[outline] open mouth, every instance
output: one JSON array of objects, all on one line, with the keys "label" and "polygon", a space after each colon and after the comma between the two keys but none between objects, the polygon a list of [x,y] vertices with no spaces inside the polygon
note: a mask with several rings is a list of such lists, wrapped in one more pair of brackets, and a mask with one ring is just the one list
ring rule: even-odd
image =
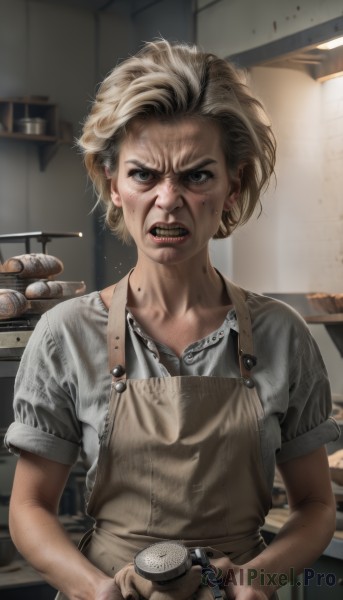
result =
[{"label": "open mouth", "polygon": [[184,237],[189,234],[188,230],[180,226],[155,226],[149,231],[153,236],[157,238],[180,238]]}]

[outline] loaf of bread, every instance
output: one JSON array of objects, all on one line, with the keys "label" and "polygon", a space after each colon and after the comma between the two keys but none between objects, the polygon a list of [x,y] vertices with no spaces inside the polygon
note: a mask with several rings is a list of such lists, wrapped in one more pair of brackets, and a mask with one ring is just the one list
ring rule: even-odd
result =
[{"label": "loaf of bread", "polygon": [[59,259],[54,256],[41,253],[32,253],[30,254],[26,254],[15,256],[5,261],[0,267],[0,272],[11,273],[15,273],[21,278],[46,278],[50,276],[60,274],[63,270],[63,264]]},{"label": "loaf of bread", "polygon": [[339,313],[343,312],[343,293],[330,294],[321,292],[319,293],[308,294],[307,297],[315,310],[320,314],[332,314]]},{"label": "loaf of bread", "polygon": [[63,293],[63,289],[59,282],[53,281],[45,281],[41,280],[32,283],[27,286],[25,290],[25,294],[26,298],[30,299],[49,298],[58,298],[62,297]]},{"label": "loaf of bread", "polygon": [[53,281],[39,280],[28,285],[25,290],[25,296],[30,299],[59,298],[67,298],[77,296],[85,293],[86,289],[85,283],[82,281]]},{"label": "loaf of bread", "polygon": [[86,286],[84,282],[85,281],[56,281],[62,288],[63,294],[62,292],[63,297],[71,297],[78,296],[84,294],[86,290]]},{"label": "loaf of bread", "polygon": [[6,289],[0,289],[0,320],[16,318],[23,314],[29,307],[29,303],[25,296],[19,291],[5,288]]}]

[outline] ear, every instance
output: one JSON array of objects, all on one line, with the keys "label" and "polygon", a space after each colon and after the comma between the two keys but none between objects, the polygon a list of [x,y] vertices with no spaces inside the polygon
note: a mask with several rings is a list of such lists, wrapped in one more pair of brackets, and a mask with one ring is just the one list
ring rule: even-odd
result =
[{"label": "ear", "polygon": [[239,168],[236,176],[230,176],[230,187],[226,198],[224,204],[224,210],[229,211],[238,200],[241,192],[241,180],[243,172],[243,168]]},{"label": "ear", "polygon": [[111,199],[113,204],[117,207],[121,207],[122,205],[121,197],[118,191],[116,178],[112,178],[111,180],[110,189]]}]

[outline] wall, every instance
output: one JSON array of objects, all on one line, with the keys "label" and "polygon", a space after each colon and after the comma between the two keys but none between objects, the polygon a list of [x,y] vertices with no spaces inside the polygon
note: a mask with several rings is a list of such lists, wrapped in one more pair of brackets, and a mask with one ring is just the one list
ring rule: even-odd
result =
[{"label": "wall", "polygon": [[[55,4],[47,4],[30,0],[0,0],[0,97],[39,95],[46,95],[59,106],[60,117],[73,123],[75,137],[79,134],[82,121],[89,108],[96,84],[116,63],[119,57],[126,56],[133,46],[132,23],[122,15],[95,15],[91,12]],[[65,265],[64,279],[86,281],[89,290],[94,288],[95,276],[94,257],[97,241],[94,231],[94,219],[91,211],[94,201],[91,187],[87,181],[80,157],[75,147],[61,146],[44,173],[40,173],[35,146],[0,139],[0,233],[8,233],[43,230],[58,231],[83,231],[83,240],[52,241],[48,246],[48,251],[60,257]],[[7,257],[24,250],[23,246],[2,244],[2,250]],[[39,245],[31,250],[39,250]]]},{"label": "wall", "polygon": [[[324,259],[330,265],[330,255],[325,255],[320,242],[323,241],[323,228],[332,225],[326,206],[331,206],[332,190],[323,189],[323,151],[321,119],[321,108],[322,86],[300,71],[263,68],[254,68],[251,74],[251,85],[266,107],[272,121],[278,145],[277,152],[276,177],[262,201],[263,211],[259,218],[255,216],[247,226],[234,233],[234,274],[244,286],[248,284],[259,291],[301,292],[317,289],[328,273],[322,268]],[[254,247],[254,261],[244,261],[244,255]],[[331,288],[333,284],[330,278],[325,280],[326,287]],[[264,266],[256,270],[256,261]]]},{"label": "wall", "polygon": [[[165,0],[153,5],[143,5],[130,16],[130,9],[119,4],[120,13],[93,11],[68,7],[65,3],[51,0],[47,2],[36,0],[0,0],[0,97],[36,95],[49,95],[50,101],[58,103],[61,117],[73,124],[75,137],[80,133],[82,122],[88,111],[98,83],[120,60],[140,47],[143,41],[162,35],[167,38],[193,41],[192,0]],[[44,173],[39,172],[35,146],[0,140],[0,233],[46,230],[57,231],[83,231],[83,240],[54,241],[48,247],[48,251],[62,259],[65,265],[64,279],[86,281],[88,290],[101,288],[117,279],[134,263],[136,255],[135,248],[122,245],[104,227],[100,209],[93,214],[94,197],[76,148],[62,146]],[[24,251],[23,246],[11,245],[2,248],[5,258]],[[41,246],[35,244],[31,251],[38,251]]]},{"label": "wall", "polygon": [[[275,190],[271,187],[263,202],[264,211],[258,222],[258,227],[249,226],[218,248],[214,242],[212,254],[216,261],[218,256],[226,273],[257,289],[280,291],[320,290],[334,292],[341,290],[343,276],[342,221],[342,199],[341,194],[342,172],[342,84],[337,80],[320,85],[300,71],[254,68],[251,83],[269,111],[278,140],[277,186]],[[342,0],[317,1],[263,0],[253,3],[249,0],[220,0],[216,2],[198,0],[196,21],[197,41],[205,50],[228,56],[320,24],[343,14]],[[252,262],[241,265],[242,246],[261,261],[267,260],[268,268],[259,273]],[[252,249],[255,234],[259,235],[258,244]]]},{"label": "wall", "polygon": [[[343,204],[342,200],[343,172],[343,77],[320,84],[301,72],[259,67],[251,70],[251,84],[266,106],[273,123],[278,143],[278,155],[276,169],[277,181],[262,199],[263,211],[259,218],[255,217],[233,235],[232,248],[233,278],[243,286],[262,292],[342,292],[343,272]],[[342,360],[336,347],[322,325],[311,326],[311,331],[319,344],[330,375],[331,384],[334,392],[343,394]]]},{"label": "wall", "polygon": [[323,230],[318,220],[318,236],[324,249],[323,258],[318,264],[321,270],[318,284],[321,289],[329,289],[329,284],[334,292],[342,292],[343,282],[343,152],[343,77],[324,82],[321,87],[322,95],[322,121],[323,143],[323,183],[322,202]]},{"label": "wall", "polygon": [[[262,199],[262,212],[258,219],[256,213],[249,223],[234,233],[231,242],[226,248],[226,259],[221,257],[235,281],[245,287],[261,292],[302,292],[321,291],[333,293],[342,292],[343,272],[343,77],[320,84],[301,71],[260,67],[254,67],[248,75],[252,88],[267,108],[278,142],[276,178]],[[260,43],[265,43],[278,34],[270,29],[270,20],[280,21],[281,5],[285,15],[295,14],[293,2],[267,2],[262,0],[247,9],[247,2],[219,2],[198,15],[198,42],[208,50],[217,49],[225,56],[257,45],[251,33],[251,26],[258,30]],[[337,15],[338,3],[299,2],[298,17],[283,23],[283,34],[288,34],[301,24],[305,27],[320,23]],[[343,383],[341,375],[342,359],[323,326],[310,327],[319,344],[328,368],[334,392],[343,393]],[[217,28],[203,27],[205,15],[209,23],[217,23]],[[260,14],[268,16],[264,25]],[[339,6],[342,15],[343,8],[341,1]],[[243,23],[242,14],[247,17]],[[242,41],[238,45],[238,36]]]},{"label": "wall", "polygon": [[248,0],[219,0],[215,2],[208,0],[197,0],[197,39],[206,49],[222,56],[227,56],[250,49],[301,31],[307,29],[343,15],[342,0],[260,0],[256,1]]},{"label": "wall", "polygon": [[137,48],[141,45],[142,41],[146,41],[162,36],[169,40],[174,40],[188,42],[193,41],[194,33],[193,28],[194,24],[193,19],[193,0],[162,0],[159,2],[147,2],[144,9],[133,11],[132,16],[132,20],[134,28],[134,32]]},{"label": "wall", "polygon": [[[162,0],[156,3],[132,3],[131,19],[133,40],[132,45],[132,51],[136,51],[142,46],[142,42],[154,39],[161,36],[169,40],[179,40],[192,43],[194,34],[193,29],[193,23],[192,0]],[[109,285],[115,280],[117,280],[126,273],[128,269],[134,265],[136,260],[136,252],[135,247],[122,244],[118,241],[100,224],[97,228],[97,237],[96,260],[97,264],[96,283],[97,288]],[[134,10],[135,5],[138,9]]]}]

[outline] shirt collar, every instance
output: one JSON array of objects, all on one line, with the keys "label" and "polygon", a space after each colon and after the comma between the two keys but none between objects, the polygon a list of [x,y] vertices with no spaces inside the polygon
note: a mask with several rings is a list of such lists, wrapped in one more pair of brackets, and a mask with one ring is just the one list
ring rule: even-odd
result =
[{"label": "shirt collar", "polygon": [[[193,343],[186,348],[184,352],[190,351],[195,352],[206,350],[212,346],[219,343],[228,336],[231,330],[239,333],[238,323],[236,313],[234,308],[231,308],[227,314],[222,325],[216,330],[209,335]],[[165,352],[172,352],[163,344],[157,343],[147,334],[136,320],[130,311],[127,311],[127,322],[129,327],[142,341],[150,351],[159,356],[159,350]]]}]

